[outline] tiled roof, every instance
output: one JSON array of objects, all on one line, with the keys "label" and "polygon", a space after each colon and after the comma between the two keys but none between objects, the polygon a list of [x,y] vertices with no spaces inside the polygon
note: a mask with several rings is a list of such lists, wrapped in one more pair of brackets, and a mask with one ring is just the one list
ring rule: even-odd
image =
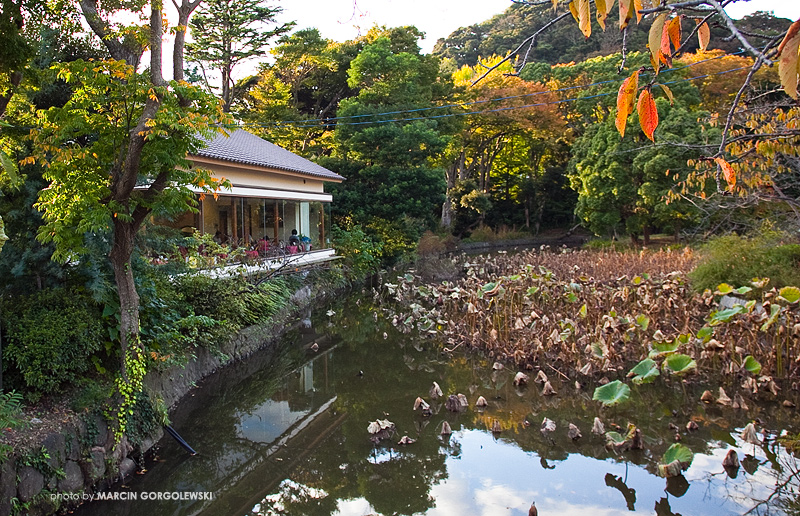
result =
[{"label": "tiled roof", "polygon": [[340,181],[345,178],[327,169],[242,129],[236,129],[227,137],[223,134],[217,134],[211,139],[207,141],[207,146],[196,153],[197,156],[244,164],[289,171],[311,176],[325,180]]}]

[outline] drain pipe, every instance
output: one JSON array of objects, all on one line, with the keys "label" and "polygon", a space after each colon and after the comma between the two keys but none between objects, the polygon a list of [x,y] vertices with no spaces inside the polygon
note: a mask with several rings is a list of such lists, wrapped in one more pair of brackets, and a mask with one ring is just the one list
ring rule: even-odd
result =
[{"label": "drain pipe", "polygon": [[169,425],[165,425],[165,430],[192,456],[197,455],[197,452],[178,434],[176,430]]}]

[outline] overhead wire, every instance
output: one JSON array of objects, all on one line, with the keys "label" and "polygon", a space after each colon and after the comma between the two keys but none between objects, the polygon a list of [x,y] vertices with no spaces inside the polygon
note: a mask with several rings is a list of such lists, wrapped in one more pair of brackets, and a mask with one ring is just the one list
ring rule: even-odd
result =
[{"label": "overhead wire", "polygon": [[[616,94],[611,92],[581,97],[576,97],[549,102],[528,104],[519,106],[510,106],[488,110],[482,110],[426,116],[347,122],[345,120],[393,115],[463,107],[541,95],[557,93],[579,89],[586,89],[613,83],[620,83],[622,79],[614,79],[583,85],[569,86],[552,90],[545,90],[517,95],[465,102],[454,103],[437,106],[354,115],[324,118],[277,121],[265,123],[244,123],[234,124],[230,127],[278,128],[283,127],[306,128],[332,126],[347,126],[404,122],[488,113],[543,106],[583,100]],[[744,53],[740,51],[735,53],[728,53],[662,71],[661,74],[678,71],[711,61]],[[739,67],[733,69],[662,83],[666,85],[695,80],[715,75],[720,75],[750,68],[748,67]]]}]

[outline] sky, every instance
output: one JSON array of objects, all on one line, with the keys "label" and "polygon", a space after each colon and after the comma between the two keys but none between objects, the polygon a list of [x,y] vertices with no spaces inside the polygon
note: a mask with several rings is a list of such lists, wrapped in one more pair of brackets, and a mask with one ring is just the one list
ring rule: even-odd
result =
[{"label": "sky", "polygon": [[[273,0],[271,5],[280,6],[283,10],[280,21],[296,21],[298,29],[315,27],[319,29],[323,37],[337,41],[345,41],[364,33],[375,25],[397,26],[414,25],[427,34],[421,43],[422,51],[426,53],[430,52],[438,39],[446,37],[456,29],[484,21],[502,12],[511,5],[511,0],[283,0]],[[738,2],[726,10],[735,19],[758,10],[773,11],[775,15],[795,20],[800,19],[800,0],[751,0]]]}]

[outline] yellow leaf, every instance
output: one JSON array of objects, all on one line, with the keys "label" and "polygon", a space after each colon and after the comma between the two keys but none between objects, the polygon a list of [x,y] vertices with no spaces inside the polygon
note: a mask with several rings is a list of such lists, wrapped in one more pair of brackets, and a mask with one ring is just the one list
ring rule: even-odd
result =
[{"label": "yellow leaf", "polygon": [[732,191],[735,186],[736,182],[736,176],[735,172],[730,164],[725,160],[721,157],[716,157],[715,161],[722,172],[725,179],[728,184],[728,190]]},{"label": "yellow leaf", "polygon": [[657,74],[658,72],[658,65],[661,60],[662,52],[662,41],[664,33],[665,22],[669,13],[665,12],[657,16],[652,25],[651,26],[648,37],[648,44],[651,55],[651,62],[653,62]]},{"label": "yellow leaf", "polygon": [[577,6],[579,18],[579,27],[586,38],[588,38],[591,34],[591,20],[590,7],[589,0],[577,0],[578,4]]},{"label": "yellow leaf", "polygon": [[674,103],[674,96],[670,89],[666,85],[662,84],[659,85],[669,100],[671,105]]},{"label": "yellow leaf", "polygon": [[778,49],[780,59],[778,66],[780,80],[785,92],[794,99],[798,99],[797,84],[798,86],[798,69],[800,69],[800,64],[798,61],[798,50],[800,47],[800,20],[797,20],[791,25]]},{"label": "yellow leaf", "polygon": [[606,28],[605,22],[608,13],[607,9],[606,0],[595,0],[596,14],[596,19],[604,32]]},{"label": "yellow leaf", "polygon": [[637,109],[639,117],[640,126],[647,137],[653,141],[654,141],[653,134],[658,125],[658,114],[655,102],[649,86],[648,85],[642,92],[639,98]]},{"label": "yellow leaf", "polygon": [[[697,31],[700,50],[706,51],[710,41],[710,30],[707,24],[704,21],[700,26]],[[701,20],[694,20],[699,24]]]},{"label": "yellow leaf", "polygon": [[576,0],[572,0],[569,4],[569,9],[575,21],[579,23],[579,17],[578,8],[576,2]]},{"label": "yellow leaf", "polygon": [[637,89],[638,89],[638,78],[639,72],[637,69],[632,75],[624,80],[618,92],[617,105],[617,114],[615,124],[622,138],[624,136],[628,116],[633,112],[633,107]]}]

